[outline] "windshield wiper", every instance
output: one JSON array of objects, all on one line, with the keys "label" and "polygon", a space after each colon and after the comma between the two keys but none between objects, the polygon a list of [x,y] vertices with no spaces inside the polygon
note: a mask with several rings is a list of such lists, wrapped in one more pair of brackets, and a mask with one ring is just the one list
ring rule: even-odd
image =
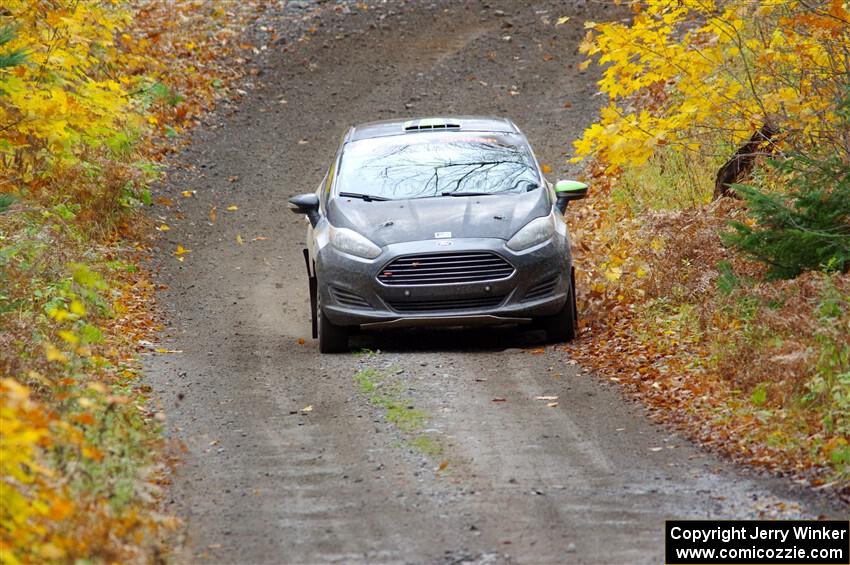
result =
[{"label": "windshield wiper", "polygon": [[341,192],[337,195],[341,197],[359,198],[367,202],[376,201],[387,201],[391,199],[385,197],[373,195],[357,193],[347,192]]},{"label": "windshield wiper", "polygon": [[495,194],[490,192],[473,192],[475,191],[465,192],[446,191],[441,193],[442,196],[462,197],[471,196],[483,196]]},{"label": "windshield wiper", "polygon": [[528,183],[528,185],[525,189],[526,193],[539,188],[539,184],[537,182],[524,179],[514,184],[510,189],[491,192],[475,191],[464,191],[460,192],[454,191],[445,191],[440,194],[444,196],[463,197],[468,196],[485,196],[511,192],[522,183]]}]

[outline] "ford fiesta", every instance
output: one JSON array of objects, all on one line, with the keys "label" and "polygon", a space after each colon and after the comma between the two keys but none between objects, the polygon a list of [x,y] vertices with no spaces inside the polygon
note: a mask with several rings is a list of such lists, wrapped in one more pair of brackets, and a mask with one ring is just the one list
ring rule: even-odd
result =
[{"label": "ford fiesta", "polygon": [[562,216],[568,201],[586,197],[587,185],[574,181],[561,181],[552,186],[542,174],[526,138],[509,119],[482,117],[443,118],[373,122],[352,127],[344,136],[331,166],[316,192],[290,198],[294,212],[306,215],[309,221],[305,257],[309,277],[313,332],[322,353],[346,351],[349,337],[354,331],[422,326],[466,326],[500,324],[534,324],[545,330],[551,341],[567,341],[575,336],[577,315],[569,237]]}]

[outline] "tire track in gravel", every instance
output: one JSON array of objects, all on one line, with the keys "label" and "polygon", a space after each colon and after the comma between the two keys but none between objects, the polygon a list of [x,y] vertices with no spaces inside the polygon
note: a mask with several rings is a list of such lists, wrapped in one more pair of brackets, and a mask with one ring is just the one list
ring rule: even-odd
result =
[{"label": "tire track in gravel", "polygon": [[[557,347],[537,356],[518,349],[534,343],[534,336],[510,330],[401,333],[360,339],[359,346],[383,350],[379,355],[320,356],[309,335],[306,283],[303,268],[304,220],[287,212],[287,197],[316,187],[343,131],[352,123],[386,117],[448,113],[506,114],[514,118],[529,136],[542,162],[553,165],[552,177],[569,176],[562,152],[596,112],[592,75],[575,71],[582,20],[606,18],[607,5],[543,1],[528,5],[510,2],[392,2],[350,15],[327,5],[317,25],[319,31],[269,54],[240,105],[223,108],[195,133],[193,143],[173,166],[161,193],[178,202],[178,208],[153,212],[173,227],[159,240],[160,280],[169,287],[160,295],[169,320],[165,344],[184,353],[148,356],[145,369],[168,417],[168,434],[186,444],[185,462],[177,469],[166,507],[186,520],[186,544],[174,555],[177,562],[254,563],[468,563],[659,562],[664,517],[788,516],[828,514],[836,510],[779,482],[747,477],[693,448],[674,433],[649,423],[641,411],[575,365]],[[408,401],[429,415],[425,433],[444,449],[439,458],[427,457],[408,447],[409,436],[391,424],[352,379],[364,367],[387,371],[392,367]],[[572,23],[556,28],[542,20],[570,14]],[[191,250],[181,264],[171,255],[178,243]],[[558,407],[550,408],[536,396],[558,395]],[[182,190],[197,190],[194,199],[179,198]],[[209,224],[210,207],[218,208],[218,221]]]}]

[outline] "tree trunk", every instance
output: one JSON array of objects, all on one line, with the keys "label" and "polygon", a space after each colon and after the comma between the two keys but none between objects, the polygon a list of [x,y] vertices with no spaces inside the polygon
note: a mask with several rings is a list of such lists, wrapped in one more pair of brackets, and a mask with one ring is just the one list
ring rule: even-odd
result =
[{"label": "tree trunk", "polygon": [[760,149],[770,142],[771,138],[780,131],[768,121],[751,136],[750,140],[737,149],[735,153],[717,172],[713,200],[727,196],[736,196],[734,192],[730,189],[730,185],[738,183],[750,174],[755,164],[756,157],[764,152]]}]

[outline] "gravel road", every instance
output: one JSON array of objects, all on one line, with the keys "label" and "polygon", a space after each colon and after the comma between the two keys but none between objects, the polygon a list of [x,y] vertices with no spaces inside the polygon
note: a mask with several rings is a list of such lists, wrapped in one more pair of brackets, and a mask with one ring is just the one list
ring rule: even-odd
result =
[{"label": "gravel road", "polygon": [[[341,135],[350,124],[374,119],[447,113],[510,115],[529,137],[541,161],[552,166],[551,180],[572,175],[564,161],[571,140],[591,122],[601,100],[594,96],[594,74],[577,70],[583,20],[623,17],[605,4],[577,2],[376,2],[370,10],[297,1],[269,25],[288,26],[259,60],[239,103],[221,106],[174,164],[160,193],[176,201],[174,208],[156,207],[152,215],[172,226],[158,241],[160,298],[169,321],[162,345],[183,352],[145,356],[147,372],[167,418],[169,435],[187,446],[165,505],[186,521],[185,535],[173,558],[179,562],[257,563],[662,563],[664,519],[678,517],[782,517],[836,515],[840,510],[781,481],[755,477],[700,451],[674,432],[650,423],[639,406],[622,399],[616,388],[578,365],[560,348],[541,349],[534,336],[513,330],[421,332],[369,337],[356,343],[359,354],[320,356],[309,332],[306,277],[303,271],[304,219],[288,212],[287,197],[317,187]],[[192,250],[176,260],[176,245]],[[192,199],[179,196],[185,190],[197,191]],[[572,19],[555,27],[561,15]]]}]

